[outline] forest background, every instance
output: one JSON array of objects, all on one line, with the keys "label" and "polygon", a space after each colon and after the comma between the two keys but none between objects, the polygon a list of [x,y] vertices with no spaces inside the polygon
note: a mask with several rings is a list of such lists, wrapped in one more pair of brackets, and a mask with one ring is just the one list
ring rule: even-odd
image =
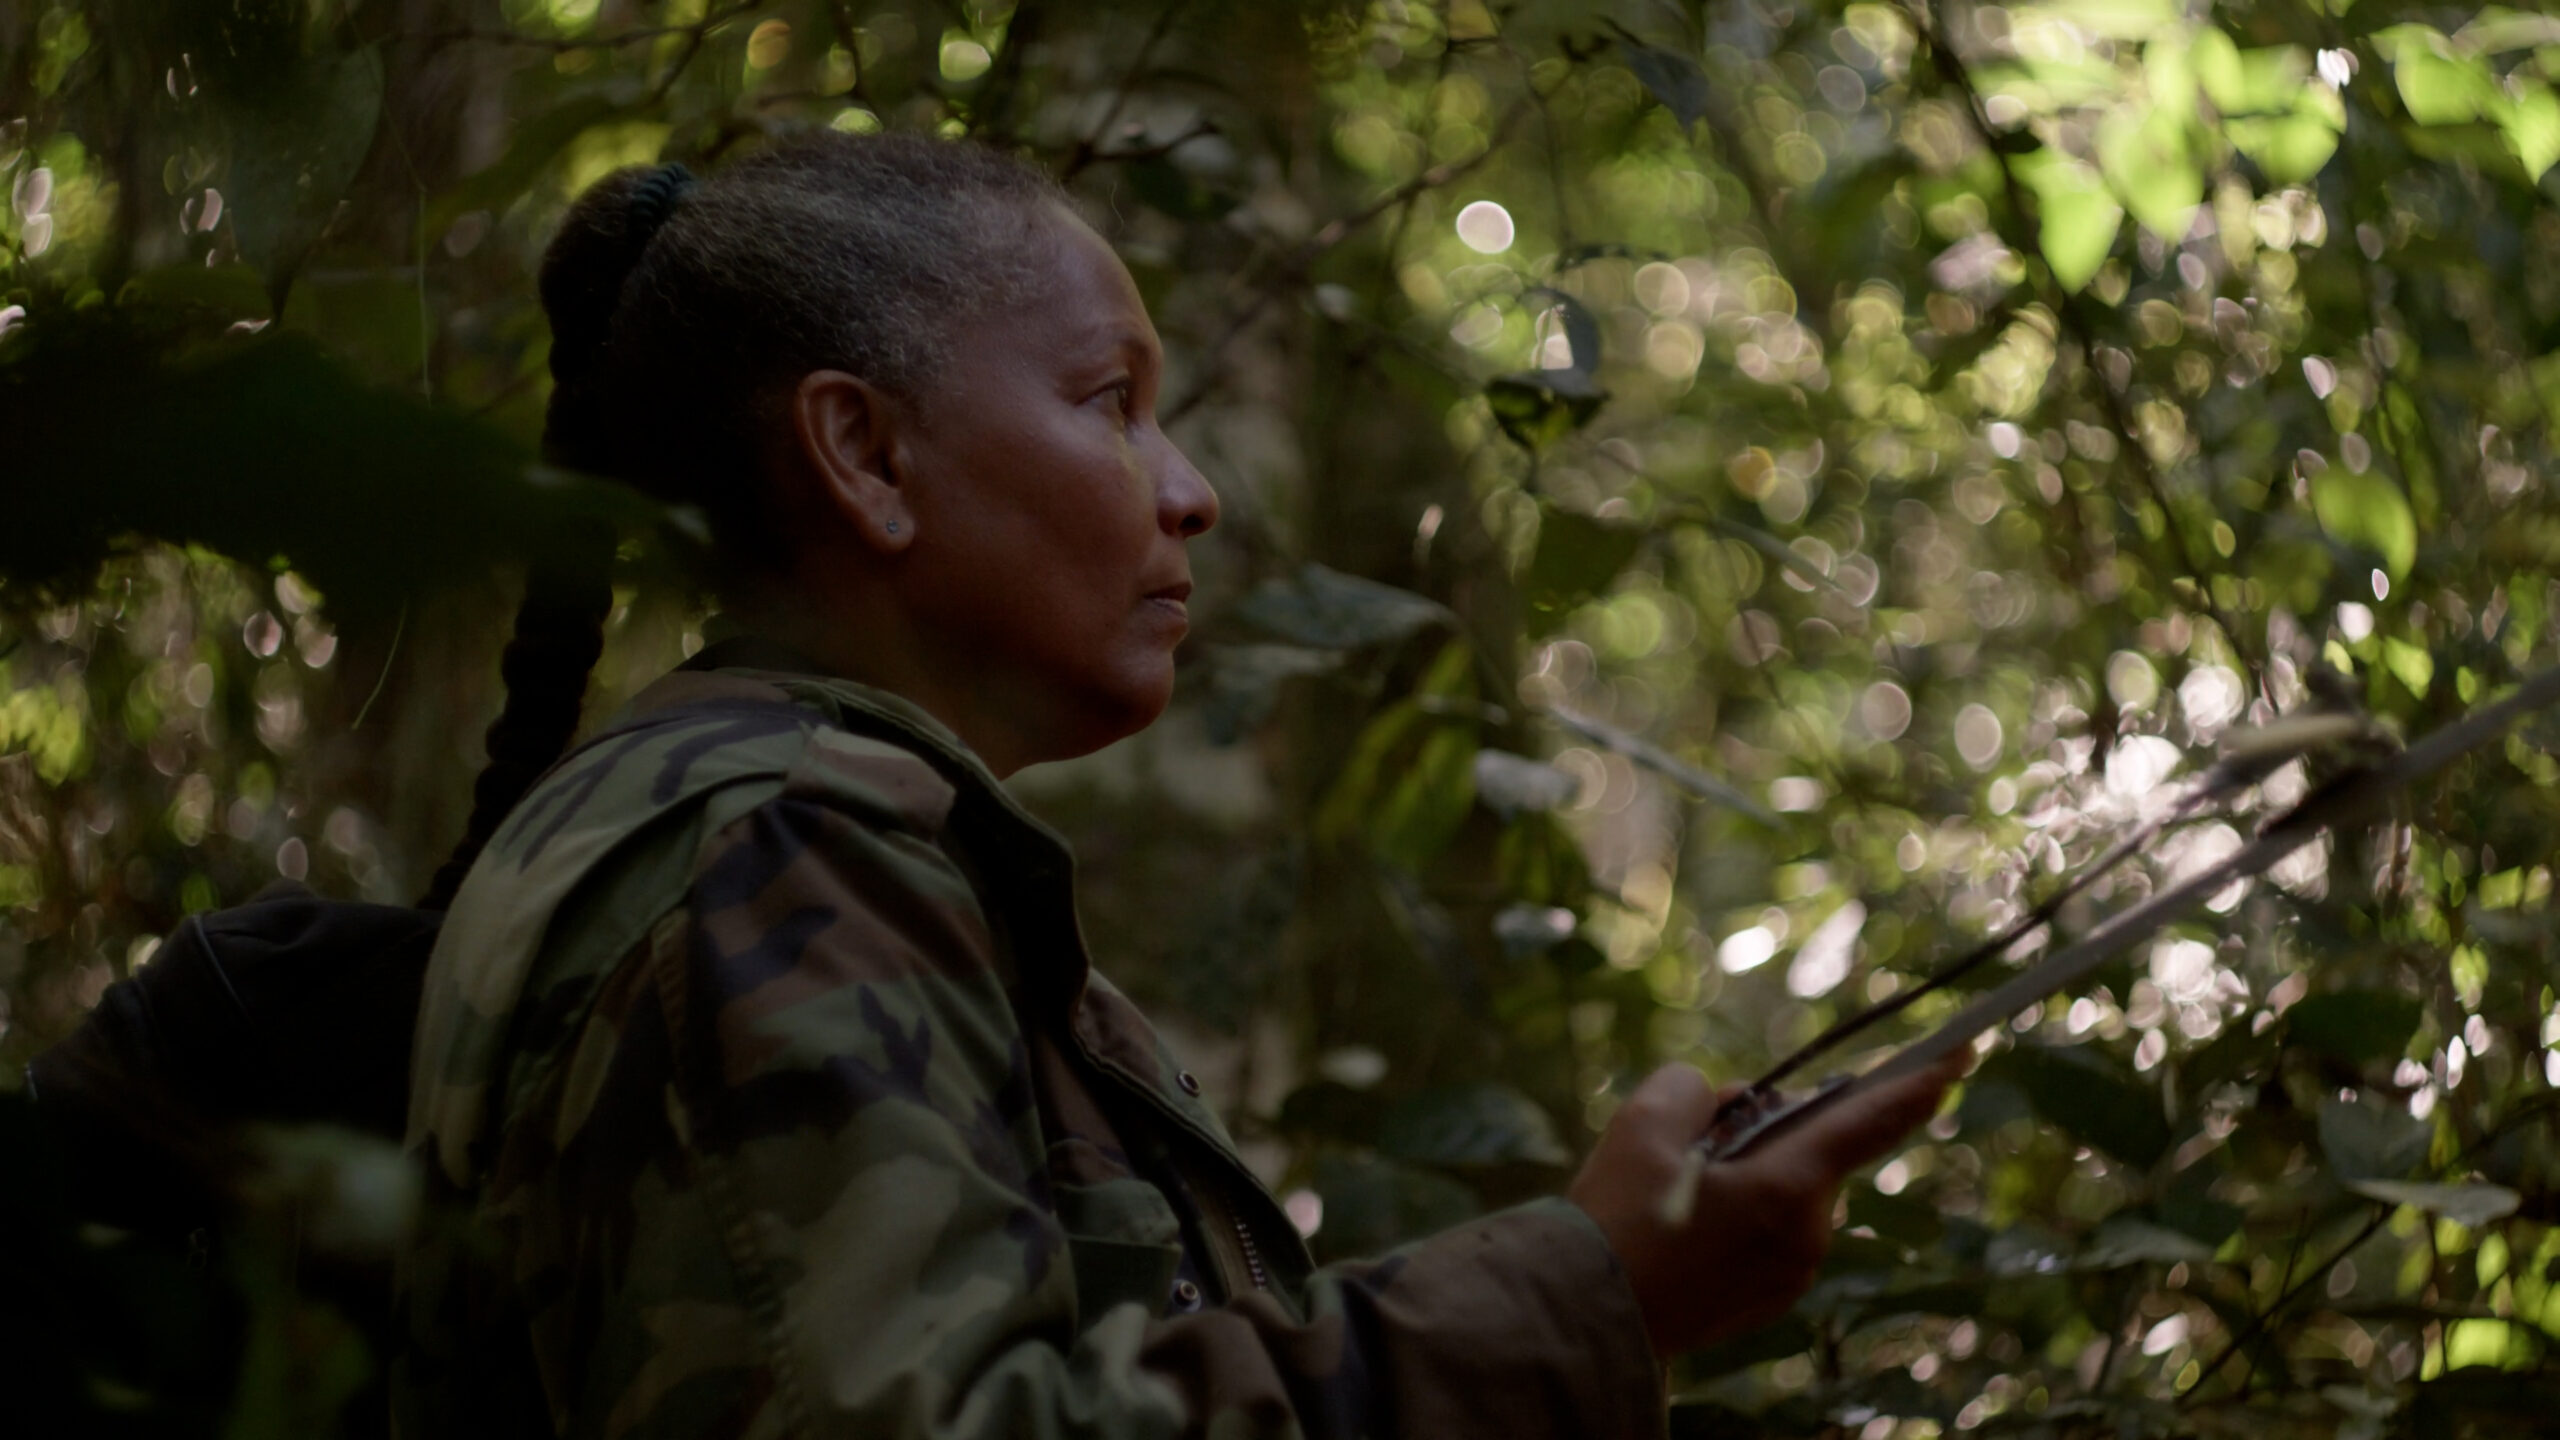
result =
[{"label": "forest background", "polygon": [[[1049,163],[1131,265],[1167,339],[1166,423],[1222,492],[1175,710],[1148,735],[1018,783],[1077,843],[1094,950],[1172,1031],[1321,1255],[1359,1254],[1557,1185],[1632,1078],[1673,1057],[1735,1080],[2015,918],[2212,760],[2225,734],[2312,706],[2410,736],[2495,695],[2559,650],[2560,17],[2398,0],[1614,0],[1079,0],[0,0],[0,1073],[13,1077],[184,915],[287,881],[405,903],[458,835],[521,568],[565,517],[606,514],[626,537],[594,717],[700,645],[708,604],[681,564],[696,525],[535,461],[547,340],[530,277],[567,199],[615,165],[719,159],[810,127],[969,134]],[[1953,1110],[1845,1202],[1848,1231],[1792,1319],[1675,1368],[1681,1435],[2537,1434],[2560,1401],[2560,1008],[2551,915],[2560,725],[2538,724],[2470,757],[2378,825],[2332,838],[2008,1026]],[[318,1251],[378,1248],[404,1193],[378,1150],[308,1135],[280,1139],[252,1207],[302,1218],[202,1276],[70,1224],[14,1169],[0,1218],[64,1280],[0,1364],[98,1433],[328,1434],[378,1359],[299,1277]],[[2064,917],[2065,932],[2217,860],[2337,762],[2313,757],[2176,826]],[[1895,1022],[1906,1036],[1962,1003],[1963,985]]]}]

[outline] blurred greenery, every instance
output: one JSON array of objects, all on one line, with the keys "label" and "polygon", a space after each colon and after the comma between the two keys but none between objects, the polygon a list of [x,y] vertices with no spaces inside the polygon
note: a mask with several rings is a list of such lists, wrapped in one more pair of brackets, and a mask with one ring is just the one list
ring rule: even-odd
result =
[{"label": "blurred greenery", "polygon": [[[2560,18],[2396,0],[1709,0],[0,0],[0,1059],[12,1076],[180,917],[290,877],[345,896],[409,899],[458,832],[517,570],[568,517],[605,515],[628,537],[595,714],[698,646],[705,601],[676,578],[686,523],[531,461],[546,381],[531,268],[569,196],[617,164],[719,158],[813,126],[972,134],[1051,163],[1130,264],[1169,342],[1168,421],[1224,495],[1176,710],[1149,735],[1018,783],[1078,841],[1096,950],[1168,1026],[1324,1255],[1359,1253],[1559,1184],[1619,1094],[1665,1058],[1736,1080],[2023,912],[2246,727],[2310,704],[2359,706],[2404,736],[2440,724],[2554,658],[2560,494],[2551,484],[2560,345]],[[1675,1367],[1677,1435],[2541,1434],[2560,1396],[2559,953],[2551,922],[2560,725],[2542,721],[2462,763],[2371,832],[2335,836],[2011,1027],[1954,1109],[1854,1195],[1824,1278],[1786,1323]],[[362,1434],[374,1367],[314,1276],[312,1214],[366,1207],[365,1156],[289,1136],[219,1260],[149,1254],[62,1211],[15,1109],[0,1110],[7,1273],[62,1308],[0,1325],[0,1372],[69,1433]],[[2299,763],[2167,834],[2064,929],[2212,863],[2325,772]],[[1884,1038],[1916,1034],[1978,986],[1919,1002]]]}]

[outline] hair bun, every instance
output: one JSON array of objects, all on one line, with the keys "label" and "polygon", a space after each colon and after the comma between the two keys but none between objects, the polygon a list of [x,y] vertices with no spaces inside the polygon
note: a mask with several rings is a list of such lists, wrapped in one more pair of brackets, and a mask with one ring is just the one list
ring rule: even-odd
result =
[{"label": "hair bun", "polygon": [[633,186],[625,207],[625,238],[634,266],[650,240],[671,215],[676,204],[696,183],[693,173],[680,163],[668,163],[649,171]]},{"label": "hair bun", "polygon": [[563,462],[590,468],[599,462],[590,452],[592,437],[579,415],[583,393],[599,371],[623,290],[656,235],[697,180],[685,166],[673,164],[629,168],[603,178],[574,201],[542,266],[537,286],[553,332],[550,364],[555,386],[545,445]]}]

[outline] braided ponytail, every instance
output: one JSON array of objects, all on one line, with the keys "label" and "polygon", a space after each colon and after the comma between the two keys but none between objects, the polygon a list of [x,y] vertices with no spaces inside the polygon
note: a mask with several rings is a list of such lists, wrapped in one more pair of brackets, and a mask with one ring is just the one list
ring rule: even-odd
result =
[{"label": "braided ponytail", "polygon": [[[555,535],[531,569],[500,668],[506,701],[484,735],[487,763],[476,778],[466,834],[432,879],[420,908],[447,909],[481,850],[532,785],[565,751],[576,733],[588,679],[602,651],[604,622],[610,610],[613,537],[603,526],[589,523]],[[549,361],[555,383],[546,416],[544,450],[553,461],[580,469],[605,470],[607,420],[600,398],[614,311],[649,242],[694,180],[684,166],[672,165],[612,175],[581,198],[545,258],[539,289],[555,335]]]}]

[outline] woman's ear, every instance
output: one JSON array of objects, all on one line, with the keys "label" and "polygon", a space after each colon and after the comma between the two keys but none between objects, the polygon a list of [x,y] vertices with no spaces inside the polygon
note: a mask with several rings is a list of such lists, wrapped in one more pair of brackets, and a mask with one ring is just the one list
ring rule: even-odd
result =
[{"label": "woman's ear", "polygon": [[869,382],[843,371],[823,370],[805,375],[794,392],[791,409],[796,446],[816,483],[820,511],[842,517],[869,548],[881,553],[902,552],[913,539],[914,524],[897,466],[899,409],[894,399]]}]

